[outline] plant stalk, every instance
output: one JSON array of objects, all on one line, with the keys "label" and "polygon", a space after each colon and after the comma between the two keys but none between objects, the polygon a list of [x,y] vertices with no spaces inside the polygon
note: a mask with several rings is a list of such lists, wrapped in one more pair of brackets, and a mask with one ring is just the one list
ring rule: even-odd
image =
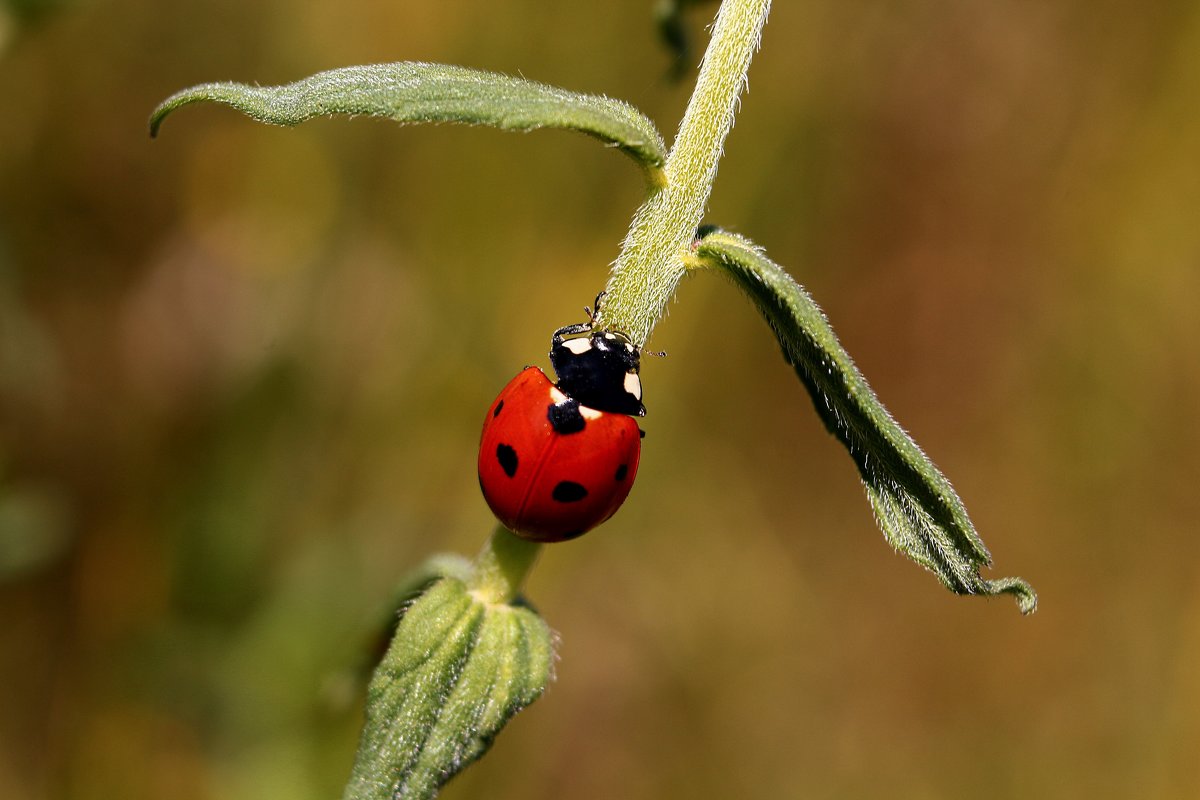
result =
[{"label": "plant stalk", "polygon": [[638,346],[644,345],[685,272],[684,262],[704,213],[726,137],[732,127],[740,95],[770,9],[771,0],[724,0],[720,7],[696,85],[665,166],[665,186],[646,201],[637,212],[611,274],[598,324],[627,333]]},{"label": "plant stalk", "polygon": [[541,544],[520,538],[502,525],[498,525],[474,562],[470,586],[472,591],[482,602],[490,604],[503,604],[511,602],[519,593],[524,582],[542,548]]}]

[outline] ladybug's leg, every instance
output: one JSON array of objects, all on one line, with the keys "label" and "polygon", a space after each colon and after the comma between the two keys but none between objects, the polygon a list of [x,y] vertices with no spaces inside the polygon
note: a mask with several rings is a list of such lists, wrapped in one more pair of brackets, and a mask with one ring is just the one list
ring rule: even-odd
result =
[{"label": "ladybug's leg", "polygon": [[559,329],[553,334],[552,341],[553,346],[560,345],[564,337],[574,335],[592,330],[595,324],[596,318],[599,313],[601,301],[606,296],[606,291],[602,290],[597,296],[594,302],[594,309],[585,306],[584,311],[588,318],[588,322],[570,325]]},{"label": "ladybug's leg", "polygon": [[562,327],[555,331],[552,337],[552,347],[557,347],[562,345],[564,337],[583,333],[591,330],[591,322],[586,323],[579,323]]}]

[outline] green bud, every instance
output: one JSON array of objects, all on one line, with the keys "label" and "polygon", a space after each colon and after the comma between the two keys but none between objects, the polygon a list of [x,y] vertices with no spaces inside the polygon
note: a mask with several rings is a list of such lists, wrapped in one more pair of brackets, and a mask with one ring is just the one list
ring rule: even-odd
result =
[{"label": "green bud", "polygon": [[344,793],[344,800],[375,800],[434,797],[441,786],[484,753],[509,719],[540,696],[552,676],[553,636],[545,622],[530,608],[488,601],[460,579],[447,577],[435,583],[406,609],[388,651],[374,675],[368,691],[367,716],[353,773]]}]

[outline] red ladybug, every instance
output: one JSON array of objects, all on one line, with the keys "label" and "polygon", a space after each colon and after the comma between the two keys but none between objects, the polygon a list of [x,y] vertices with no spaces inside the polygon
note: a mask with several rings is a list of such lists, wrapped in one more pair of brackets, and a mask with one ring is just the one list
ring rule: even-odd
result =
[{"label": "red ladybug", "polygon": [[640,398],[639,350],[621,333],[593,330],[591,322],[559,328],[553,335],[550,359],[559,380],[556,385],[537,367],[526,367],[501,392],[486,413],[478,461],[479,482],[488,505],[505,526],[524,538],[547,543],[575,538],[610,518],[626,499],[637,471],[642,433],[633,417],[646,414]]}]

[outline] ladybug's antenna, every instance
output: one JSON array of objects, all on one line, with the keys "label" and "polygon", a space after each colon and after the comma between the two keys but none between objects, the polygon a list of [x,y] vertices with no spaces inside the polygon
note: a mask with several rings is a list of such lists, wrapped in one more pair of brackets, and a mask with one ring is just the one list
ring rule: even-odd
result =
[{"label": "ladybug's antenna", "polygon": [[592,309],[585,306],[584,310],[589,319],[589,325],[594,326],[598,317],[599,317],[602,301],[606,294],[606,290],[601,290],[597,295],[594,302],[594,313]]}]

